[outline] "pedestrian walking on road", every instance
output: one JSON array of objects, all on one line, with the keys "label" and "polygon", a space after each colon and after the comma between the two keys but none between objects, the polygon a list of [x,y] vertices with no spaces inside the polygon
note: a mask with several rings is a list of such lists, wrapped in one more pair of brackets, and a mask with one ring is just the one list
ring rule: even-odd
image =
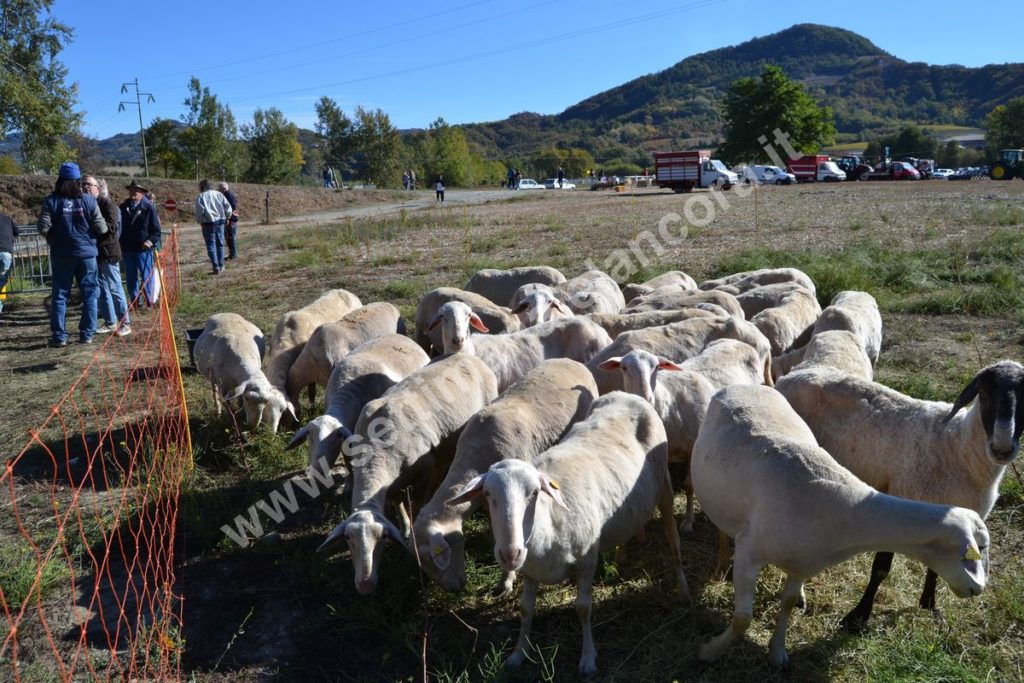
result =
[{"label": "pedestrian walking on road", "polygon": [[119,243],[120,229],[120,210],[110,198],[106,181],[97,179],[91,176],[85,176],[82,181],[83,190],[96,200],[108,229],[107,233],[97,239],[98,254],[97,258],[99,289],[98,313],[105,323],[96,330],[97,334],[104,334],[114,332],[123,337],[131,333],[128,303],[122,283],[120,267],[122,255]]},{"label": "pedestrian walking on road", "polygon": [[436,195],[436,201],[444,202],[445,185],[443,179],[443,175],[439,175],[435,185]]},{"label": "pedestrian walking on road", "polygon": [[75,163],[67,162],[61,165],[53,192],[44,200],[37,224],[38,233],[46,238],[50,248],[50,264],[52,272],[52,291],[50,309],[51,335],[48,346],[60,348],[66,346],[69,335],[65,327],[67,305],[73,281],[77,281],[82,300],[82,312],[79,324],[79,342],[86,344],[92,343],[96,330],[99,291],[97,259],[97,237],[109,231],[94,197],[83,194],[79,167]]},{"label": "pedestrian walking on road", "polygon": [[195,201],[195,219],[201,226],[205,244],[212,268],[212,274],[218,274],[224,269],[224,245],[225,225],[232,212],[232,208],[226,197],[219,191],[211,188],[210,182],[205,179],[200,182],[199,187],[200,192]]},{"label": "pedestrian walking on road", "polygon": [[236,242],[239,218],[239,214],[237,209],[238,203],[237,197],[226,182],[222,182],[218,184],[218,189],[225,197],[230,205],[232,210],[231,214],[228,218],[225,227],[225,238],[228,251],[226,258],[231,261],[237,257],[237,247]]},{"label": "pedestrian walking on road", "polygon": [[[0,294],[6,286],[13,268],[14,238],[19,235],[19,230],[12,217],[6,214],[0,213]],[[0,297],[0,313],[2,313],[5,301]]]},{"label": "pedestrian walking on road", "polygon": [[121,233],[119,241],[125,269],[125,282],[131,307],[139,304],[140,288],[145,294],[145,299],[148,306],[155,306],[157,298],[158,286],[155,281],[154,265],[155,259],[154,254],[159,250],[161,242],[161,226],[156,208],[146,196],[150,191],[133,180],[126,187],[130,197],[120,205],[121,219]]}]

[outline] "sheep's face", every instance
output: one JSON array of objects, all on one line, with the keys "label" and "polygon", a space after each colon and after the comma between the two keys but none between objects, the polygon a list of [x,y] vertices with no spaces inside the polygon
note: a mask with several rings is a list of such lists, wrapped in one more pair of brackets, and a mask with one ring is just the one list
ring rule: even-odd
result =
[{"label": "sheep's face", "polygon": [[520,316],[526,326],[535,326],[560,317],[572,317],[572,313],[566,306],[559,301],[550,288],[542,288],[538,288],[525,295],[518,305],[511,312]]},{"label": "sheep's face", "polygon": [[352,433],[342,423],[332,416],[322,415],[314,419],[307,425],[308,429],[306,436],[309,447],[309,467],[326,471],[333,467],[341,454],[344,442]]},{"label": "sheep's face", "polygon": [[952,591],[959,597],[964,598],[978,596],[986,586],[989,557],[989,535],[984,523],[975,512],[961,508],[953,508],[944,521],[943,528],[949,531],[930,544],[926,552],[931,555],[926,564],[946,581]]},{"label": "sheep's face", "polygon": [[293,405],[280,390],[272,389],[264,393],[264,405],[260,421],[268,427],[272,432],[276,433],[282,417],[287,412],[292,419],[298,422],[297,416]]},{"label": "sheep's face", "polygon": [[428,324],[426,330],[430,331],[440,326],[442,334],[443,346],[445,354],[457,353],[462,351],[465,344],[469,338],[471,326],[475,330],[485,333],[490,331],[468,304],[458,301],[451,301],[442,305]]},{"label": "sheep's face", "polygon": [[962,392],[950,413],[949,418],[977,397],[979,415],[986,434],[988,455],[997,465],[1006,465],[1013,461],[1019,453],[1021,433],[1024,428],[1024,366],[1012,361],[1002,361],[983,369]]},{"label": "sheep's face", "polygon": [[611,358],[598,365],[602,369],[608,371],[622,371],[624,391],[639,396],[653,405],[657,384],[657,374],[659,370],[677,371],[682,369],[679,365],[667,359],[661,358],[643,350],[634,350],[621,357]]},{"label": "sheep's face", "polygon": [[466,584],[465,565],[465,544],[461,524],[445,532],[437,525],[430,525],[426,528],[415,531],[417,546],[416,550],[424,573],[446,590],[454,592],[463,590]]},{"label": "sheep's face", "polygon": [[391,522],[375,511],[359,510],[335,528],[318,550],[318,552],[329,548],[342,538],[346,540],[354,570],[354,579],[356,590],[362,595],[368,595],[374,591],[378,582],[378,562],[387,537],[403,543],[402,536]]},{"label": "sheep's face", "polygon": [[527,547],[533,534],[536,514],[549,514],[548,503],[539,503],[539,499],[548,497],[564,508],[568,509],[556,482],[530,464],[519,460],[504,460],[495,464],[484,474],[469,482],[460,494],[448,502],[453,505],[466,502],[482,495],[486,500],[495,542],[495,557],[500,567],[506,571],[518,571],[527,560]]}]

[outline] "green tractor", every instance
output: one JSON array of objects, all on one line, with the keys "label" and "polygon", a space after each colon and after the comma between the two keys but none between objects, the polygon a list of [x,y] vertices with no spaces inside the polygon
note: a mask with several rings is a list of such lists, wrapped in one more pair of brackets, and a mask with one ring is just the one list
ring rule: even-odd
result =
[{"label": "green tractor", "polygon": [[1001,158],[991,164],[989,176],[993,180],[1009,180],[1015,177],[1024,179],[1024,149],[1006,149],[1001,151]]}]

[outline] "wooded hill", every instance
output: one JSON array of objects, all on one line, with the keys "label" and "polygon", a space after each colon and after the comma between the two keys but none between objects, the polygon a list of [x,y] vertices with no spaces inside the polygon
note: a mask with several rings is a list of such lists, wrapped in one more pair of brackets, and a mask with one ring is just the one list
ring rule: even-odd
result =
[{"label": "wooded hill", "polygon": [[[910,124],[949,124],[978,126],[992,108],[1024,93],[1024,64],[1004,64],[973,68],[956,65],[940,66],[907,62],[878,48],[869,40],[851,31],[813,24],[799,24],[778,33],[690,57],[661,72],[644,76],[589,98],[556,115],[517,114],[501,121],[463,126],[475,150],[491,159],[524,156],[538,149],[560,145],[587,149],[599,159],[626,158],[656,149],[683,148],[714,143],[723,131],[719,104],[732,82],[742,77],[759,75],[764,64],[778,64],[791,78],[801,81],[820,103],[833,107],[841,142],[869,138],[883,130]],[[970,46],[950,46],[950,55],[958,54]]]}]

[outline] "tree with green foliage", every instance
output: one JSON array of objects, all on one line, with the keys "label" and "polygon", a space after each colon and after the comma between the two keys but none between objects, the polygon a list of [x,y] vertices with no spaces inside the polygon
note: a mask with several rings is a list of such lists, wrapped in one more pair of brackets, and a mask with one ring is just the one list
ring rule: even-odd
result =
[{"label": "tree with green foliage", "polygon": [[865,157],[869,159],[883,159],[885,148],[889,147],[890,159],[900,160],[907,157],[926,158],[934,158],[938,150],[938,142],[922,128],[918,126],[907,126],[897,132],[870,142],[865,150]]},{"label": "tree with green foliage", "polygon": [[403,144],[396,128],[391,124],[389,116],[380,109],[371,111],[356,106],[353,137],[354,147],[363,165],[363,173],[369,181],[381,187],[397,183],[403,154]]},{"label": "tree with green foliage", "polygon": [[177,139],[179,124],[171,119],[155,118],[145,130],[145,140],[149,156],[153,159],[157,166],[163,169],[163,177],[171,177],[171,170],[182,167],[182,154],[178,148]]},{"label": "tree with green foliage", "polygon": [[562,167],[567,177],[578,178],[585,175],[592,169],[596,169],[596,162],[590,153],[580,148],[569,148],[558,147],[543,149],[532,155],[530,161],[530,166],[540,175],[550,177],[556,175],[558,167]]},{"label": "tree with green foliage", "polygon": [[773,163],[764,146],[773,143],[777,130],[788,136],[789,143],[795,151],[807,154],[817,153],[823,146],[832,143],[836,134],[831,108],[818,106],[802,85],[789,79],[779,66],[764,66],[760,79],[743,78],[734,82],[725,97],[723,107],[726,132],[725,143],[717,150],[720,157],[734,163],[743,161]]},{"label": "tree with green foliage", "polygon": [[27,167],[52,172],[64,161],[74,156],[65,139],[78,133],[83,114],[73,111],[77,97],[77,85],[66,83],[68,70],[57,57],[73,35],[71,28],[56,21],[49,13],[54,0],[4,0],[0,5],[0,140],[15,131],[20,132],[22,157]]},{"label": "tree with green foliage", "polygon": [[995,107],[985,118],[986,140],[988,151],[992,159],[998,159],[1002,149],[1015,149],[1024,148],[1024,97],[1018,97],[1010,100],[1007,104]]},{"label": "tree with green foliage", "polygon": [[211,93],[208,87],[201,86],[199,79],[194,77],[189,82],[189,95],[184,103],[189,111],[181,117],[186,127],[177,134],[183,167],[178,171],[189,176],[193,170],[197,179],[209,176],[226,178],[229,169],[235,165],[231,156],[236,150],[230,145],[231,141],[237,139],[238,129],[233,115],[228,107],[219,103],[216,96]]},{"label": "tree with green foliage", "polygon": [[939,168],[957,168],[962,164],[963,150],[956,141],[951,140],[942,145],[936,155],[936,163]]},{"label": "tree with green foliage", "polygon": [[281,111],[275,108],[264,110],[257,108],[254,113],[252,125],[242,125],[242,134],[249,147],[250,162],[245,176],[247,181],[256,183],[285,184],[296,179],[303,165],[302,149],[298,139],[298,129],[295,124],[287,121]]},{"label": "tree with green foliage", "polygon": [[353,151],[354,141],[354,123],[337,104],[333,99],[324,96],[316,103],[315,108],[317,119],[315,126],[315,132],[323,138],[324,146],[322,151],[323,163],[339,168],[350,166],[350,157]]},{"label": "tree with green foliage", "polygon": [[469,186],[477,183],[474,174],[473,158],[466,139],[460,128],[451,126],[442,118],[438,118],[429,126],[427,151],[429,155],[426,165],[429,180],[435,178],[439,175],[444,175],[446,185],[455,186]]},{"label": "tree with green foliage", "polygon": [[12,157],[8,155],[0,155],[0,175],[18,175],[22,173],[21,168],[17,161]]}]

